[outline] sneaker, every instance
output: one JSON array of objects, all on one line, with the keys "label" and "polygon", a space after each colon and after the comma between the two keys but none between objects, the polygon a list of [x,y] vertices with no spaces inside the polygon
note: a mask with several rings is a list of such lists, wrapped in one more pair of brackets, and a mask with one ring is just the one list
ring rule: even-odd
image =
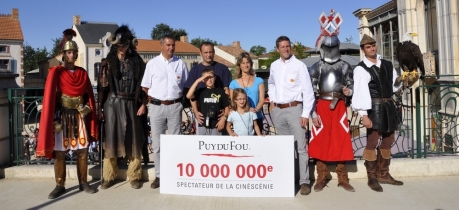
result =
[{"label": "sneaker", "polygon": [[151,188],[154,189],[161,187],[160,186],[160,178],[159,177],[155,179],[151,185]]},{"label": "sneaker", "polygon": [[301,184],[300,193],[302,195],[309,195],[311,193],[311,189],[308,184]]}]

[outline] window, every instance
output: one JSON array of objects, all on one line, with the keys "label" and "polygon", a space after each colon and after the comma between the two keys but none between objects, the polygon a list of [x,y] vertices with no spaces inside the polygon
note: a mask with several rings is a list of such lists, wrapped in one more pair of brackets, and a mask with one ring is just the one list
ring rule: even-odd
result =
[{"label": "window", "polygon": [[8,47],[3,45],[0,45],[0,53],[7,53]]},{"label": "window", "polygon": [[429,0],[427,4],[425,9],[426,11],[426,22],[427,36],[428,34],[427,41],[427,45],[428,51],[438,51],[438,32],[437,20],[436,5],[436,1]]},{"label": "window", "polygon": [[100,49],[95,49],[95,56],[101,56],[102,54],[102,50]]},{"label": "window", "polygon": [[99,73],[101,65],[101,62],[98,62],[94,63],[94,77],[97,82],[99,74]]},{"label": "window", "polygon": [[428,0],[425,5],[425,13],[426,19],[425,23],[427,35],[426,39],[427,43],[427,50],[428,52],[432,52],[435,58],[435,66],[436,74],[439,75],[439,66],[438,59],[439,61],[438,46],[438,31],[437,20],[436,5],[436,1],[432,0]]},{"label": "window", "polygon": [[7,71],[11,71],[9,65],[10,67],[9,63],[10,64],[9,60],[0,60],[0,71],[3,72]]}]

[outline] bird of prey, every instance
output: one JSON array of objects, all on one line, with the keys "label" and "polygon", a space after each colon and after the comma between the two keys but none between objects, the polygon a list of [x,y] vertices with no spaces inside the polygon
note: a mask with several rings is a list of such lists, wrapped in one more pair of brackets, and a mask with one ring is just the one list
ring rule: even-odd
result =
[{"label": "bird of prey", "polygon": [[[423,60],[423,55],[418,45],[412,42],[412,37],[418,35],[415,33],[408,32],[403,35],[403,39],[396,47],[396,58],[399,63],[400,69],[402,71],[401,78],[404,81],[406,81],[408,86],[412,86],[419,78],[423,79],[425,75],[425,70]],[[419,77],[419,72],[421,74]]]}]

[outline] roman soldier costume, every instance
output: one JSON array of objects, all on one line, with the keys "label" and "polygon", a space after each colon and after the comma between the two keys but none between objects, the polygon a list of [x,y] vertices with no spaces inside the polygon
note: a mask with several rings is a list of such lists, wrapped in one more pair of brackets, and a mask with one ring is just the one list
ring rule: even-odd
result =
[{"label": "roman soldier costume", "polygon": [[318,122],[317,126],[312,126],[311,136],[308,150],[310,157],[315,159],[318,176],[314,188],[317,193],[325,187],[327,182],[326,177],[331,174],[325,162],[337,162],[336,171],[338,178],[338,186],[342,187],[346,190],[354,192],[354,188],[349,184],[348,175],[345,166],[345,161],[353,160],[354,156],[349,131],[346,103],[347,97],[343,92],[343,87],[348,88],[350,92],[348,95],[352,94],[353,84],[353,80],[352,67],[346,62],[340,59],[341,57],[339,49],[340,42],[337,36],[339,33],[339,27],[342,22],[341,16],[332,10],[331,14],[327,17],[324,12],[320,17],[319,21],[321,25],[321,33],[316,44],[320,51],[320,61],[312,65],[309,71],[317,101],[315,108],[312,113],[312,117],[314,121]]},{"label": "roman soldier costume", "polygon": [[146,113],[147,95],[142,90],[140,85],[145,69],[145,64],[143,60],[136,51],[137,40],[126,25],[120,27],[108,38],[111,44],[111,49],[99,73],[98,87],[99,119],[105,121],[105,151],[103,167],[103,181],[101,189],[106,189],[112,186],[117,175],[118,170],[117,157],[126,157],[129,161],[127,175],[133,188],[137,189],[141,187],[140,181],[142,174],[141,162],[142,148],[147,135],[145,127],[147,125],[146,114],[139,115],[137,110],[144,109]]},{"label": "roman soldier costume", "polygon": [[89,142],[98,138],[97,120],[95,113],[95,102],[91,82],[85,69],[74,65],[77,55],[72,58],[67,58],[66,51],[72,51],[78,54],[78,45],[71,39],[77,34],[71,29],[66,29],[64,33],[61,50],[63,53],[63,65],[51,67],[46,81],[43,102],[43,107],[40,120],[40,129],[37,148],[37,156],[42,156],[48,158],[54,158],[54,164],[56,184],[56,188],[50,193],[49,198],[53,199],[65,193],[66,168],[65,159],[66,153],[70,150],[77,153],[77,174],[79,182],[79,189],[92,194],[96,191],[87,183],[88,161],[88,148]]}]

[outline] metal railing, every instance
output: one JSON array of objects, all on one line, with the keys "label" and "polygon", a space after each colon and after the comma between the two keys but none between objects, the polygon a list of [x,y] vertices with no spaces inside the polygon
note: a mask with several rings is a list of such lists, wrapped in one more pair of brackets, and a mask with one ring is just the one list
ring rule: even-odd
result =
[{"label": "metal railing", "polygon": [[[454,82],[437,82],[430,85],[422,85],[414,89],[406,89],[399,95],[403,95],[403,117],[402,124],[396,132],[396,138],[392,148],[393,157],[405,157],[418,158],[442,155],[457,155],[459,138],[457,124],[458,110],[459,85]],[[11,158],[10,165],[16,165],[30,163],[51,163],[50,160],[42,160],[34,157],[33,148],[30,148],[30,157],[25,150],[24,143],[34,132],[39,126],[39,122],[43,97],[43,88],[8,88],[9,112],[10,154]],[[355,112],[349,111],[349,127],[355,157],[360,159],[366,144],[366,130],[362,125],[360,116]],[[263,108],[263,122],[262,133],[266,135],[276,135],[270,112],[270,106],[267,102]],[[195,135],[195,128],[193,114],[189,109],[183,109],[184,119],[182,123],[182,134],[187,135]],[[70,158],[68,162],[74,162]]]}]

